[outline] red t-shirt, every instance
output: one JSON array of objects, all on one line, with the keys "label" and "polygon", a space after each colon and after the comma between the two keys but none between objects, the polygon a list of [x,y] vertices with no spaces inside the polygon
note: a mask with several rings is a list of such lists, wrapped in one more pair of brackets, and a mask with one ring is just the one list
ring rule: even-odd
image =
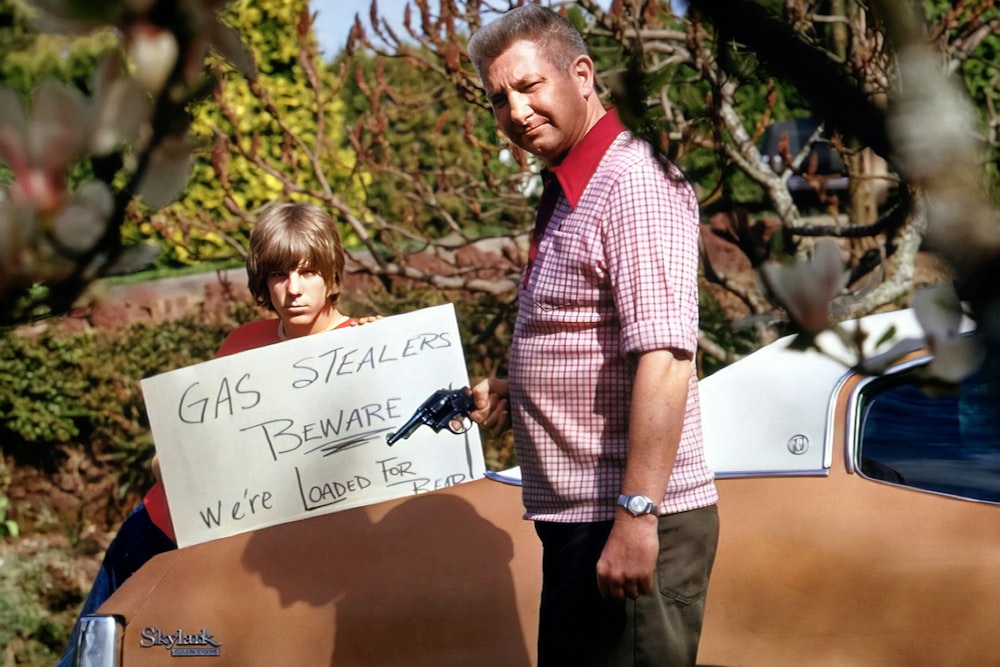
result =
[{"label": "red t-shirt", "polygon": [[[216,354],[217,358],[277,343],[284,340],[279,334],[280,319],[257,320],[241,326],[231,332],[222,343]],[[152,522],[174,542],[177,542],[170,517],[164,488],[161,482],[157,481],[144,496],[143,503]],[[349,318],[334,328],[337,329],[351,326],[357,323],[355,319]]]}]

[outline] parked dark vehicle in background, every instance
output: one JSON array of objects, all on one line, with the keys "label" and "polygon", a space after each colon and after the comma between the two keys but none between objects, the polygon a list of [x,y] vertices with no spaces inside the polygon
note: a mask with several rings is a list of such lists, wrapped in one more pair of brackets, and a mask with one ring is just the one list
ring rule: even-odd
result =
[{"label": "parked dark vehicle in background", "polygon": [[[708,455],[719,476],[721,530],[719,550],[710,587],[699,662],[708,665],[820,666],[897,665],[998,665],[1000,659],[1000,400],[984,377],[975,377],[957,392],[925,392],[927,352],[917,352],[879,377],[864,376],[823,354],[791,350],[785,338],[710,376],[700,385]],[[81,665],[177,665],[175,656],[184,656],[183,665],[527,666],[533,664],[541,553],[530,523],[522,520],[517,469],[427,494],[316,517],[188,547],[155,557],[84,623]],[[864,318],[872,341],[893,326],[901,337],[921,334],[910,310]],[[844,352],[825,334],[819,338],[828,351]]]},{"label": "parked dark vehicle in background", "polygon": [[814,186],[802,174],[810,175],[821,180],[826,190],[846,190],[849,184],[846,167],[840,154],[831,143],[828,133],[819,129],[819,122],[811,117],[792,120],[775,122],[766,128],[759,143],[762,159],[779,175],[786,169],[793,168],[788,158],[794,160],[805,147],[809,146],[809,151],[799,166],[788,179],[787,186],[792,193],[813,190]]}]

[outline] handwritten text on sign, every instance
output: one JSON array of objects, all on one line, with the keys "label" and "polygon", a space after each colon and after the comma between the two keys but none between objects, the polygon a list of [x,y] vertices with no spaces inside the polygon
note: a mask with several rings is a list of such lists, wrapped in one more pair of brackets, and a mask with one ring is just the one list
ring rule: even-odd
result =
[{"label": "handwritten text on sign", "polygon": [[291,520],[429,491],[483,476],[485,468],[477,429],[458,435],[424,426],[389,448],[385,434],[398,430],[428,396],[436,389],[467,386],[469,382],[453,307],[445,305],[387,318],[372,323],[290,340],[166,373],[141,381],[178,544],[185,546]]}]

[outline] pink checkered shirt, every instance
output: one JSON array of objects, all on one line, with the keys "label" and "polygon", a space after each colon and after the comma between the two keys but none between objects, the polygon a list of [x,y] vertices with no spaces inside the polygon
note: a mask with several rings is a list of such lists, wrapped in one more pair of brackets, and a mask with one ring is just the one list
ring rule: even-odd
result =
[{"label": "pink checkered shirt", "polygon": [[[509,377],[516,451],[523,477],[523,496],[527,519],[584,522],[613,519],[627,457],[629,412],[636,353],[672,348],[695,354],[698,325],[697,277],[699,220],[696,198],[678,173],[668,179],[646,143],[634,137],[621,126],[614,112],[609,112],[555,170],[563,190],[541,241],[531,274],[522,289],[510,360]],[[692,363],[688,402],[679,451],[659,511],[673,513],[713,505],[717,499],[713,475],[704,461],[697,382]]]}]

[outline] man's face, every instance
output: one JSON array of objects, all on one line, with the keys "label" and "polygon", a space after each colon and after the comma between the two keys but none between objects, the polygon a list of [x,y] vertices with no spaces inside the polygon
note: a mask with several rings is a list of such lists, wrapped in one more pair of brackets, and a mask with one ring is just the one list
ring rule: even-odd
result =
[{"label": "man's face", "polygon": [[555,67],[532,41],[518,41],[496,58],[484,60],[481,64],[482,79],[500,129],[515,144],[538,157],[548,166],[558,165],[570,150],[583,139],[590,127],[587,100],[593,93],[593,64],[587,56],[579,56],[566,71]]}]

